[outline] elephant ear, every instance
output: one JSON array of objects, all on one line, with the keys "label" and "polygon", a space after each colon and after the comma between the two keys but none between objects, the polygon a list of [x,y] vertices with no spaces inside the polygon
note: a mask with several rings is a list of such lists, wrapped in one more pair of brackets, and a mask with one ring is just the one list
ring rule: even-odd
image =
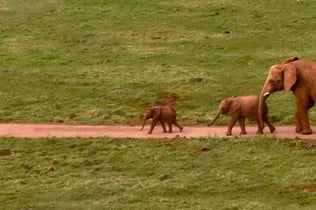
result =
[{"label": "elephant ear", "polygon": [[296,69],[293,65],[289,64],[285,64],[284,66],[283,64],[283,72],[284,80],[283,78],[284,85],[283,83],[284,91],[289,92],[295,83],[296,83],[297,79]]},{"label": "elephant ear", "polygon": [[156,106],[152,108],[153,115],[153,119],[157,119],[159,116],[161,112],[161,108],[158,106]]},{"label": "elephant ear", "polygon": [[235,112],[240,109],[241,105],[240,101],[238,97],[234,97],[232,98],[231,99],[231,100],[229,108],[229,113],[231,114]]}]

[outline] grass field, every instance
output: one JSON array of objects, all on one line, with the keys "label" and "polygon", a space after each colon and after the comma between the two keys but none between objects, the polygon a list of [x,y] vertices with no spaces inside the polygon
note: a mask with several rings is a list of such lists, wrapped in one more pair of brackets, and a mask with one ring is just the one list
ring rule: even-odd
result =
[{"label": "grass field", "polygon": [[[144,0],[48,0],[44,1],[34,0],[23,1],[15,0],[0,0],[0,27],[0,77],[2,78],[0,86],[0,122],[40,122],[51,123],[60,122],[84,124],[139,124],[141,116],[148,106],[158,101],[177,98],[176,104],[181,120],[185,124],[205,124],[214,114],[220,100],[228,96],[258,94],[264,82],[269,67],[290,56],[296,56],[306,59],[315,59],[315,50],[312,43],[316,42],[315,27],[316,1],[277,0],[273,1],[195,0],[190,1]],[[280,93],[269,98],[270,112],[274,123],[285,124],[293,124],[294,100],[292,94]],[[316,122],[316,113],[314,109],[310,113],[312,122]],[[224,118],[219,124],[226,123]]]},{"label": "grass field", "polygon": [[0,139],[0,209],[207,209],[226,210],[253,209],[272,210],[276,209],[307,210],[316,209],[315,148],[310,148],[297,140],[258,139],[202,139],[151,140],[119,139],[80,139]]},{"label": "grass field", "polygon": [[[235,95],[258,94],[265,80],[269,67],[290,56],[297,56],[304,59],[315,60],[315,35],[316,2],[312,0],[251,0],[153,0],[149,1],[143,0],[0,0],[0,122],[38,123],[101,124],[140,124],[140,117],[151,104],[158,102],[174,101],[179,114],[179,123],[187,125],[204,125],[215,114],[218,104],[223,98]],[[160,140],[110,139],[106,138],[92,139],[26,139],[0,138],[0,209],[216,209],[224,210],[259,209],[316,209],[315,148],[308,148],[298,140],[258,139],[223,139],[213,138]],[[280,92],[269,97],[270,115],[274,124],[293,124],[294,95]],[[310,112],[311,124],[316,124],[316,112],[314,107]],[[227,124],[227,118],[219,119],[218,124]]]}]

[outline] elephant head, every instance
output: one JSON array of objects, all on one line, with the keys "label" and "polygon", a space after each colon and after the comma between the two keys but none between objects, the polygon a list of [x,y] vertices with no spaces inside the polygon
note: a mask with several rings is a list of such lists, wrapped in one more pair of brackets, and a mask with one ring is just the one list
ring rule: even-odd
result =
[{"label": "elephant head", "polygon": [[145,126],[146,120],[151,119],[155,119],[160,116],[161,111],[160,107],[155,105],[156,106],[152,106],[147,112],[144,116],[143,119],[143,124],[141,129],[139,130],[143,130],[144,126]]},{"label": "elephant head", "polygon": [[288,64],[278,64],[280,65],[276,65],[272,66],[270,70],[265,83],[261,91],[261,93],[259,99],[259,109],[258,107],[259,115],[260,125],[263,126],[263,105],[266,101],[269,95],[276,91],[283,90],[287,91],[286,92],[290,91],[293,86],[296,82],[297,77],[296,74],[296,69],[292,66]]},{"label": "elephant head", "polygon": [[241,104],[239,100],[238,101],[238,97],[234,96],[234,97],[227,98],[221,101],[218,108],[216,115],[212,121],[207,125],[209,126],[213,125],[217,119],[218,119],[220,115],[228,113],[228,112],[232,114],[233,113],[237,111],[240,108]]}]

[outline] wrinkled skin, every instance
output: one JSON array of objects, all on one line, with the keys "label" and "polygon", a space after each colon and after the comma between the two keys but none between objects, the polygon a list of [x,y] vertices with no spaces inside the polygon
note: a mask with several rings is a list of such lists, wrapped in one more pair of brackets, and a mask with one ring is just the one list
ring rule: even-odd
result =
[{"label": "wrinkled skin", "polygon": [[[263,128],[260,124],[258,112],[258,108],[259,96],[242,96],[234,97],[223,99],[219,105],[215,118],[212,121],[208,126],[210,126],[215,123],[215,122],[221,114],[229,113],[231,117],[230,121],[226,135],[232,135],[232,128],[238,120],[241,130],[241,135],[246,134],[245,125],[245,119],[247,118],[256,121],[258,127],[257,134],[263,134]],[[271,133],[275,132],[275,127],[271,124],[268,115],[268,106],[264,103],[263,109],[264,117],[264,121],[269,127]]]},{"label": "wrinkled skin", "polygon": [[158,122],[160,122],[161,125],[163,129],[163,132],[167,132],[165,125],[165,123],[167,123],[169,128],[168,132],[171,133],[172,133],[172,124],[173,124],[178,127],[181,132],[183,129],[184,128],[180,125],[178,123],[176,119],[176,112],[174,108],[168,105],[154,105],[156,106],[152,106],[145,115],[143,119],[143,124],[141,130],[144,128],[146,121],[146,120],[151,119],[152,119],[151,127],[148,133],[148,134],[152,134],[152,132]]},{"label": "wrinkled skin", "polygon": [[313,107],[316,100],[316,62],[309,61],[305,60],[291,59],[286,59],[290,61],[278,64],[271,67],[264,85],[262,88],[259,99],[259,115],[261,126],[263,121],[263,105],[266,101],[269,95],[271,95],[273,92],[283,90],[287,92],[292,91],[295,97],[296,103],[296,111],[295,116],[296,132],[307,135],[312,133],[309,121],[308,110]]}]

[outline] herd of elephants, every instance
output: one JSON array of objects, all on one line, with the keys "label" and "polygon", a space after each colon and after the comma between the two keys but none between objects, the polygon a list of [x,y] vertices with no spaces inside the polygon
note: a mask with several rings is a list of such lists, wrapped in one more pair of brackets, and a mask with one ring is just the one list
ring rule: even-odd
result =
[{"label": "herd of elephants", "polygon": [[[266,124],[269,128],[271,133],[275,132],[275,127],[270,123],[266,101],[269,95],[276,91],[284,90],[285,92],[292,91],[295,97],[296,104],[295,121],[296,126],[295,131],[300,134],[307,135],[312,134],[312,130],[310,126],[308,111],[311,107],[313,107],[316,100],[316,62],[306,60],[302,60],[296,57],[290,57],[278,64],[271,66],[265,82],[262,88],[260,95],[240,96],[236,96],[224,99],[219,105],[216,115],[212,121],[208,126],[212,125],[218,118],[222,114],[229,113],[231,117],[226,135],[232,135],[232,128],[238,120],[241,130],[241,134],[246,134],[245,125],[245,119],[248,118],[256,121],[258,128],[257,133],[263,133],[263,129]],[[142,130],[147,119],[152,119],[151,127],[148,132],[150,135],[157,123],[160,122],[164,132],[167,132],[165,125],[167,123],[169,128],[168,132],[172,132],[172,124],[178,127],[181,132],[184,128],[177,122],[175,109],[169,105],[153,105],[144,116]]]}]

